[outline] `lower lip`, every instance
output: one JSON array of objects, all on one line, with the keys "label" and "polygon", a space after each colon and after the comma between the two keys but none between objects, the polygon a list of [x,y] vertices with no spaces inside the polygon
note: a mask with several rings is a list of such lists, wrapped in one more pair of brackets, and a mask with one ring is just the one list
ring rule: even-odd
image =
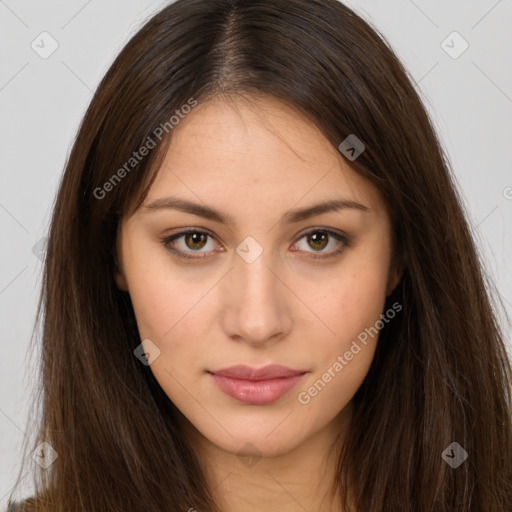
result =
[{"label": "lower lip", "polygon": [[283,377],[256,381],[231,378],[214,374],[210,374],[217,386],[227,395],[241,402],[252,405],[261,405],[273,403],[284,395],[297,384],[304,374],[298,375],[291,377]]}]

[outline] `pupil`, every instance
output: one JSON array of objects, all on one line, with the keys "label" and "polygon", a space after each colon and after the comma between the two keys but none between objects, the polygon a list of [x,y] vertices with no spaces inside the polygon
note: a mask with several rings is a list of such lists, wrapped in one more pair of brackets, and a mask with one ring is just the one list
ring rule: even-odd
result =
[{"label": "pupil", "polygon": [[[327,235],[324,233],[319,234],[318,232],[308,236],[308,241],[312,243],[313,248],[318,249],[323,249],[326,245]],[[204,241],[205,235],[201,233],[193,233],[188,235],[188,240],[192,240],[192,245],[196,246],[197,244],[201,245]],[[192,248],[202,248],[200,247],[189,247]]]},{"label": "pupil", "polygon": [[[314,243],[312,244],[317,246],[312,248],[320,249],[323,249],[326,245],[327,236],[325,233],[321,233],[319,237],[317,233],[313,233],[315,234],[308,236],[308,240],[313,242]],[[317,247],[320,243],[321,247]],[[319,238],[320,240],[317,239]]]},{"label": "pupil", "polygon": [[[192,240],[192,245],[196,245],[197,244],[201,245],[201,242],[204,242],[205,235],[201,233],[193,233],[188,235],[188,240]],[[192,247],[188,244],[190,248],[200,248],[203,246],[199,247]]]}]

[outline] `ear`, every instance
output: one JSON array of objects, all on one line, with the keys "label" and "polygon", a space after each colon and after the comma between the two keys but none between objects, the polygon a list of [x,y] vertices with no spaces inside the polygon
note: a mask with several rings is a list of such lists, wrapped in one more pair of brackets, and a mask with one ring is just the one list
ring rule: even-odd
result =
[{"label": "ear", "polygon": [[124,275],[121,271],[117,270],[115,273],[115,280],[118,288],[123,291],[128,292],[128,287],[126,279]]},{"label": "ear", "polygon": [[388,280],[387,284],[386,295],[389,296],[394,290],[398,284],[403,274],[401,266],[397,258],[393,253],[392,259],[388,276]]},{"label": "ear", "polygon": [[125,276],[123,271],[123,267],[121,259],[121,250],[122,252],[121,237],[122,233],[121,228],[121,223],[119,223],[117,228],[115,245],[114,260],[114,276],[116,284],[119,289],[123,291],[128,292],[128,284]]},{"label": "ear", "polygon": [[114,259],[114,276],[116,284],[119,289],[123,291],[128,292],[128,286],[126,278],[123,272],[122,265],[119,261],[118,254],[115,254]]}]

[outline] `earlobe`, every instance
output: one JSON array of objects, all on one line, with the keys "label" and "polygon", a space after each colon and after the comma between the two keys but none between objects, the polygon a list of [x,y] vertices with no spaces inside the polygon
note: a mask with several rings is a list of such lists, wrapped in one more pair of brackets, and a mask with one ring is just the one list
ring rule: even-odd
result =
[{"label": "earlobe", "polygon": [[398,284],[402,277],[402,271],[401,267],[398,263],[394,257],[393,259],[389,274],[387,287],[386,294],[388,297],[392,293]]},{"label": "earlobe", "polygon": [[115,280],[118,288],[123,291],[128,292],[128,287],[126,279],[124,275],[120,271],[116,271],[115,276]]},{"label": "earlobe", "polygon": [[397,275],[393,275],[391,279],[388,282],[388,287],[386,293],[387,296],[391,295],[392,291],[393,292],[401,278],[401,273],[400,276],[397,272]]},{"label": "earlobe", "polygon": [[121,234],[118,226],[118,234],[116,238],[116,251],[114,254],[114,276],[116,284],[119,289],[123,291],[128,292],[128,286],[126,278],[123,272],[123,267],[121,259]]},{"label": "earlobe", "polygon": [[115,255],[114,268],[114,276],[117,287],[121,290],[127,292],[128,290],[128,286],[126,278],[122,270],[122,268],[118,259],[117,255]]}]

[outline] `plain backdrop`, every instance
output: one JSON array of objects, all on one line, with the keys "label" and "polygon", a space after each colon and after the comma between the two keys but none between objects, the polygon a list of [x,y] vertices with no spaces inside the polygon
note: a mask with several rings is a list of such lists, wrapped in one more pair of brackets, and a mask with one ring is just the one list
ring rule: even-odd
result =
[{"label": "plain backdrop", "polygon": [[[29,362],[28,346],[33,326],[40,287],[44,241],[58,184],[79,123],[97,85],[118,52],[145,20],[168,2],[144,0],[77,0],[34,2],[23,0],[0,0],[0,227],[1,231],[0,298],[1,331],[0,386],[0,511],[4,508],[20,462],[21,443],[24,437],[35,369]],[[512,311],[512,227],[512,32],[512,0],[428,0],[353,0],[345,2],[373,25],[386,37],[414,79],[450,159],[469,214],[469,219],[490,276],[494,279],[507,311]],[[509,345],[511,328],[504,325]],[[43,55],[56,47],[51,56]]]}]

